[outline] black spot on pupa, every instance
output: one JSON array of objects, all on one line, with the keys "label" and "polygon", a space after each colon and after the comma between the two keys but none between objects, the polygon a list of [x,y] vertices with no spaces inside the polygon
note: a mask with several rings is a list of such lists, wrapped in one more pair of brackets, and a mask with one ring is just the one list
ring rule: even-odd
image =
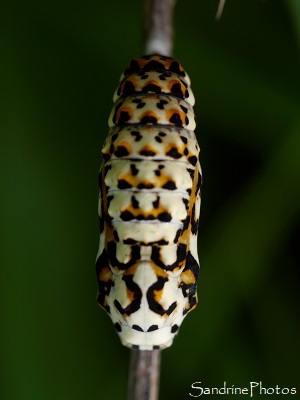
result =
[{"label": "black spot on pupa", "polygon": [[134,325],[136,324],[132,325],[132,329],[142,332],[144,332],[142,328],[138,325]]},{"label": "black spot on pupa", "polygon": [[128,81],[126,81],[123,88],[123,91],[122,95],[126,97],[127,96],[131,95],[132,94],[135,92],[135,88],[132,82]]},{"label": "black spot on pupa", "polygon": [[164,168],[164,165],[160,164],[158,167],[160,170]]},{"label": "black spot on pupa", "polygon": [[186,115],[185,120],[185,124],[188,125],[189,123],[189,119]]},{"label": "black spot on pupa", "polygon": [[158,196],[156,200],[152,203],[154,208],[157,209],[159,205],[159,203],[160,197]]},{"label": "black spot on pupa", "polygon": [[172,147],[166,154],[166,155],[171,157],[175,159],[178,159],[182,157],[182,154],[179,153],[176,147]]},{"label": "black spot on pupa", "polygon": [[130,188],[133,186],[125,180],[124,179],[120,179],[119,181],[118,179],[118,188],[121,189],[125,189]]},{"label": "black spot on pupa", "polygon": [[165,313],[168,315],[172,315],[171,314],[175,309],[177,306],[177,302],[175,302],[177,301],[173,302],[169,308]]},{"label": "black spot on pupa", "polygon": [[165,183],[162,187],[163,188],[169,190],[176,190],[177,188],[175,182],[171,181],[169,181]]},{"label": "black spot on pupa", "polygon": [[149,215],[144,217],[145,220],[153,220],[156,218],[151,214]]},{"label": "black spot on pupa", "polygon": [[151,157],[155,156],[156,153],[154,151],[150,150],[141,150],[139,153],[139,154],[147,157]]},{"label": "black spot on pupa", "polygon": [[185,148],[184,151],[184,155],[187,156],[189,152],[187,148]]},{"label": "black spot on pupa", "polygon": [[135,245],[131,247],[131,259],[134,263],[139,260],[140,260],[141,256],[140,251],[140,247],[139,245]]},{"label": "black spot on pupa", "polygon": [[189,173],[192,180],[194,179],[195,170],[187,168],[187,170]]},{"label": "black spot on pupa", "polygon": [[183,94],[181,89],[181,85],[178,83],[174,84],[173,85],[171,88],[171,93],[177,97],[184,99],[183,98]]},{"label": "black spot on pupa", "polygon": [[197,157],[196,156],[192,156],[188,158],[188,160],[194,167],[196,165],[197,161]]},{"label": "black spot on pupa", "polygon": [[153,350],[159,350],[160,348],[160,346],[158,345],[153,345]]},{"label": "black spot on pupa", "polygon": [[113,134],[111,138],[113,143],[115,140],[116,142],[116,140],[118,136],[118,134],[116,133],[114,134]]},{"label": "black spot on pupa", "polygon": [[181,105],[180,104],[180,108],[186,113],[188,112],[188,110],[185,106]]},{"label": "black spot on pupa", "polygon": [[161,172],[159,170],[155,170],[154,172],[156,176],[160,176],[161,174]]},{"label": "black spot on pupa", "polygon": [[161,93],[161,89],[158,85],[152,84],[148,84],[143,87],[143,92],[146,92]]},{"label": "black spot on pupa", "polygon": [[188,295],[187,291],[186,288],[187,290],[187,285],[183,282],[181,282],[179,286],[181,288],[183,296],[186,298]]},{"label": "black spot on pupa", "polygon": [[163,132],[159,132],[159,134],[158,135],[162,137],[165,137],[166,135],[167,134]]},{"label": "black spot on pupa", "polygon": [[114,325],[117,331],[117,332],[121,332],[122,330],[121,325],[119,323],[115,323]]},{"label": "black spot on pupa", "polygon": [[170,222],[172,218],[170,214],[166,212],[163,212],[159,214],[157,218],[159,218],[157,219],[163,222]]},{"label": "black spot on pupa", "polygon": [[132,103],[138,104],[142,102],[143,101],[139,98],[136,98],[132,100]]},{"label": "black spot on pupa", "polygon": [[199,222],[197,219],[192,225],[191,230],[192,234],[196,235],[198,231],[198,228]]},{"label": "black spot on pupa", "polygon": [[169,244],[169,242],[163,239],[159,240],[156,244],[162,246],[160,245],[164,246]]},{"label": "black spot on pupa", "polygon": [[144,116],[141,120],[140,122],[143,124],[155,124],[157,123],[157,119],[153,116]]},{"label": "black spot on pupa", "polygon": [[182,231],[184,231],[188,229],[190,222],[191,217],[189,214],[186,219],[182,221],[183,223]]},{"label": "black spot on pupa", "polygon": [[157,102],[157,108],[163,110],[165,105],[168,104],[168,101],[164,100],[160,100],[158,104]]},{"label": "black spot on pupa", "polygon": [[136,199],[135,196],[132,196],[131,198],[131,202],[134,209],[138,209],[139,207],[139,203]]},{"label": "black spot on pupa", "polygon": [[115,145],[111,144],[109,150],[110,154],[113,154],[114,150],[114,146]]},{"label": "black spot on pupa", "polygon": [[190,209],[189,208],[189,200],[185,198],[182,198],[182,200],[185,206],[186,210]]},{"label": "black spot on pupa", "polygon": [[153,189],[154,185],[150,183],[141,183],[136,187],[139,189]]},{"label": "black spot on pupa", "polygon": [[134,215],[130,212],[126,210],[124,211],[122,211],[120,215],[120,218],[124,221],[129,221],[134,219]]},{"label": "black spot on pupa", "polygon": [[135,141],[137,142],[141,140],[142,138],[142,136],[139,131],[131,131],[131,135],[135,137]]},{"label": "black spot on pupa", "polygon": [[130,238],[129,239],[125,239],[123,242],[124,244],[133,245],[131,244],[135,244],[138,242],[134,239]]},{"label": "black spot on pupa", "polygon": [[187,253],[187,245],[181,243],[178,245],[177,252],[177,256],[178,262],[183,262],[181,261],[185,260]]},{"label": "black spot on pupa", "polygon": [[105,162],[109,161],[110,157],[110,155],[103,153],[103,157],[104,161]]},{"label": "black spot on pupa", "polygon": [[108,171],[112,169],[112,166],[110,165],[105,165],[104,171],[104,175],[106,176],[108,172]]},{"label": "black spot on pupa", "polygon": [[126,69],[124,74],[127,75],[133,72],[136,72],[140,70],[140,66],[137,60],[133,59],[134,60],[131,60],[129,67]]},{"label": "black spot on pupa", "polygon": [[158,136],[155,136],[155,138],[156,142],[161,143],[162,143],[162,139]]},{"label": "black spot on pupa", "polygon": [[172,123],[176,126],[177,126],[181,127],[182,125],[182,121],[179,114],[178,113],[174,113],[169,120]]},{"label": "black spot on pupa", "polygon": [[191,222],[192,222],[191,231],[192,234],[196,235],[198,230],[198,225],[199,221],[196,219],[195,218],[195,212],[196,212],[195,208],[195,204],[194,204],[192,209]]},{"label": "black spot on pupa", "polygon": [[118,146],[114,154],[115,154],[116,157],[124,157],[128,155],[129,155],[129,153],[126,147],[124,146]]},{"label": "black spot on pupa", "polygon": [[178,331],[179,327],[178,325],[174,324],[171,328],[171,333],[176,333]]},{"label": "black spot on pupa", "polygon": [[123,124],[129,121],[130,119],[130,114],[126,111],[121,111],[120,114],[119,118],[117,122],[117,124]]},{"label": "black spot on pupa", "polygon": [[152,325],[148,328],[147,332],[151,332],[157,330],[158,329],[158,325]]},{"label": "black spot on pupa", "polygon": [[142,102],[137,105],[137,109],[140,109],[144,107],[146,103],[144,102]]},{"label": "black spot on pupa", "polygon": [[181,227],[180,229],[177,230],[173,243],[177,243],[179,239],[179,238],[181,235],[183,231]]},{"label": "black spot on pupa", "polygon": [[169,70],[176,73],[181,76],[184,76],[184,74],[180,69],[180,65],[178,61],[173,61],[170,65]]},{"label": "black spot on pupa", "polygon": [[202,184],[202,177],[199,171],[198,174],[198,179],[196,191],[196,194],[199,194],[197,193],[201,190]]},{"label": "black spot on pupa", "polygon": [[148,71],[155,70],[153,71],[164,69],[164,65],[161,63],[155,60],[151,60],[148,64],[145,65],[144,70]]},{"label": "black spot on pupa", "polygon": [[137,175],[139,171],[136,167],[135,164],[130,164],[131,172],[133,176],[136,176]]}]

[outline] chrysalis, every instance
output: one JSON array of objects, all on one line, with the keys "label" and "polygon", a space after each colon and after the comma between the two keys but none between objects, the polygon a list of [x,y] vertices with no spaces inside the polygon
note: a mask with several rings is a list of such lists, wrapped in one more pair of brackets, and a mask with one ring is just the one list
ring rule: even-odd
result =
[{"label": "chrysalis", "polygon": [[197,252],[197,237],[201,189],[201,168],[199,162],[199,149],[195,135],[194,100],[189,78],[178,61],[168,57],[153,55],[133,59],[123,75],[114,96],[114,104],[109,120],[109,133],[102,151],[104,160],[99,177],[100,192],[99,196],[100,242],[96,265],[99,286],[98,302],[109,314],[124,345],[130,348],[144,350],[162,349],[170,346],[184,318],[197,304],[196,284],[199,272],[199,264]]}]

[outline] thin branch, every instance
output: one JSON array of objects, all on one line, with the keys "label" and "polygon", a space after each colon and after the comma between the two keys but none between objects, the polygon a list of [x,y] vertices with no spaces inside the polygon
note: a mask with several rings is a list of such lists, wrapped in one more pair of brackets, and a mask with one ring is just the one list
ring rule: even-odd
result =
[{"label": "thin branch", "polygon": [[129,372],[128,391],[128,395],[127,400],[158,400],[159,385],[160,365],[161,351],[159,350],[147,351],[131,350],[131,355]]},{"label": "thin branch", "polygon": [[144,13],[143,17],[144,37],[144,54],[158,54],[168,56],[172,56],[173,40],[173,28],[172,19],[174,0],[144,0]]},{"label": "thin branch", "polygon": [[[144,40],[144,54],[158,54],[171,57],[173,44],[173,24],[172,17],[174,0],[144,0],[143,18]],[[158,400],[160,369],[161,350],[146,351],[136,350],[131,350],[131,357],[130,361],[127,400]]]},{"label": "thin branch", "polygon": [[225,1],[227,0],[219,0],[219,3],[215,19],[218,20],[222,17],[220,16],[222,16],[225,4]]}]

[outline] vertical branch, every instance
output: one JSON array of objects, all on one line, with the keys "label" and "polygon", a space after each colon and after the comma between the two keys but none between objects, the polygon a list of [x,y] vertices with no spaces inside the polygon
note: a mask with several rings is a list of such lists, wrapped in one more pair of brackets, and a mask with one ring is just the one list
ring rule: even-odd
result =
[{"label": "vertical branch", "polygon": [[174,0],[144,0],[143,20],[144,34],[144,54],[158,54],[168,56],[172,55],[173,42],[173,34],[172,15]]},{"label": "vertical branch", "polygon": [[128,387],[128,400],[158,400],[160,367],[160,360],[161,352],[160,350],[146,351],[132,350],[130,363]]},{"label": "vertical branch", "polygon": [[[173,33],[172,16],[174,0],[144,0],[143,19],[144,41],[144,53],[149,55],[152,54],[158,54],[171,57],[173,45]],[[158,400],[160,367],[161,350],[144,351],[138,350],[131,350],[131,357],[130,361],[127,400]]]},{"label": "vertical branch", "polygon": [[215,19],[218,20],[221,18],[225,4],[225,1],[227,0],[219,0],[219,3]]}]

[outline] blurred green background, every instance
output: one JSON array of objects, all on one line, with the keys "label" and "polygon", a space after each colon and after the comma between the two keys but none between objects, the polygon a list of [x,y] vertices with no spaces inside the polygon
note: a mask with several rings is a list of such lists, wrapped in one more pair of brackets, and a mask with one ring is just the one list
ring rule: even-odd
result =
[{"label": "blurred green background", "polygon": [[[1,310],[1,400],[66,400],[125,399],[129,351],[123,348],[107,315],[96,304],[97,285],[94,264],[98,246],[97,177],[101,161],[100,150],[108,130],[107,121],[112,104],[112,96],[121,73],[131,58],[141,55],[141,1],[59,1],[15,0],[1,4],[0,20],[1,44]],[[176,6],[175,55],[190,74],[196,99],[197,131],[204,177],[199,243],[201,270],[198,289],[199,305],[186,319],[173,346],[162,353],[161,399],[189,400],[190,383],[200,381],[206,386],[222,386],[225,379],[229,385],[241,386],[261,380],[266,387],[297,387],[300,393],[299,362],[300,319],[299,314],[300,161],[300,82],[299,78],[300,0],[228,0],[221,21],[214,21],[218,0],[179,0]]]}]

